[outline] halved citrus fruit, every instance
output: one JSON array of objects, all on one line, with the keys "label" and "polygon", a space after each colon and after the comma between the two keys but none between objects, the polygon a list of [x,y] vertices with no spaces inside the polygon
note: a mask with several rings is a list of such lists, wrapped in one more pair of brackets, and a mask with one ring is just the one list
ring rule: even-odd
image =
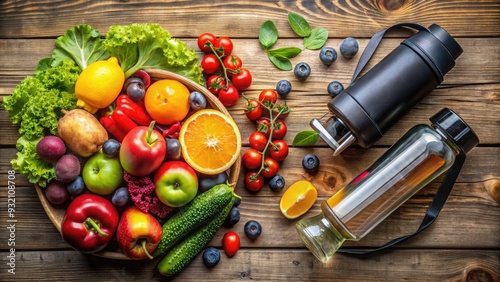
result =
[{"label": "halved citrus fruit", "polygon": [[317,191],[311,182],[305,180],[301,180],[292,184],[283,194],[280,201],[280,209],[282,213],[286,218],[293,219],[298,217],[302,215],[308,211],[312,206],[315,202],[317,198]]},{"label": "halved citrus fruit", "polygon": [[186,119],[181,128],[179,135],[179,139],[183,158],[192,168],[201,173],[212,175],[220,173],[227,170],[235,163],[239,156],[241,148],[241,135],[238,127],[231,117],[219,111],[212,109],[204,109],[196,112],[191,116]]}]

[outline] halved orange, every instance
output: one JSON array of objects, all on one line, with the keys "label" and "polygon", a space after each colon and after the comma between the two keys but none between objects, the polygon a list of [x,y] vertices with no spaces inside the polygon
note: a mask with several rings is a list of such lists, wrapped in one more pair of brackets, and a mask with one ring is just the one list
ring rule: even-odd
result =
[{"label": "halved orange", "polygon": [[195,112],[193,115],[186,119],[181,128],[179,135],[179,139],[183,158],[191,167],[200,173],[212,175],[220,173],[227,170],[235,163],[239,156],[241,148],[241,135],[238,127],[231,117],[219,111],[212,109],[205,109]]},{"label": "halved orange", "polygon": [[310,181],[303,180],[299,180],[291,185],[283,194],[280,201],[280,209],[282,213],[286,218],[293,219],[298,217],[302,215],[308,211],[312,207],[315,202],[317,198],[317,191]]}]

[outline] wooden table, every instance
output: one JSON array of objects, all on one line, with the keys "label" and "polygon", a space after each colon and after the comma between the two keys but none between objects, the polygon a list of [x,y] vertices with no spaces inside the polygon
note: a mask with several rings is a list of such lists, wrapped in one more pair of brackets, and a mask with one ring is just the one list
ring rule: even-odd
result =
[{"label": "wooden table", "polygon": [[[442,86],[427,97],[395,126],[371,150],[353,146],[337,157],[332,157],[332,152],[323,141],[312,147],[303,148],[293,147],[280,172],[286,179],[287,186],[298,180],[305,179],[311,181],[319,191],[318,201],[304,217],[309,217],[320,212],[320,203],[334,193],[375,160],[409,128],[419,123],[429,124],[428,118],[443,107],[449,107],[462,116],[479,135],[480,145],[472,150],[448,200],[435,224],[419,235],[387,251],[360,257],[337,254],[326,266],[317,261],[301,242],[294,228],[296,221],[284,218],[279,210],[280,193],[274,193],[266,186],[260,193],[250,194],[244,188],[241,175],[235,191],[244,197],[241,206],[241,221],[231,229],[242,235],[241,248],[234,258],[224,256],[218,266],[211,270],[204,267],[200,255],[175,280],[258,280],[313,281],[322,280],[367,281],[405,280],[416,281],[498,281],[500,277],[500,204],[494,200],[489,191],[496,193],[497,201],[500,187],[500,3],[496,0],[472,1],[431,0],[426,1],[178,1],[3,1],[0,6],[0,93],[3,97],[10,94],[21,80],[32,73],[39,59],[50,55],[56,38],[75,25],[86,23],[105,34],[110,25],[140,22],[156,22],[195,49],[197,36],[203,32],[230,36],[235,43],[234,53],[241,57],[254,76],[253,86],[244,94],[255,98],[262,89],[273,88],[280,79],[289,79],[294,88],[286,101],[293,110],[287,121],[289,131],[285,139],[290,143],[298,132],[309,128],[309,120],[326,112],[329,99],[326,90],[329,81],[338,80],[347,87],[360,54],[351,60],[340,58],[330,67],[323,66],[318,59],[318,51],[305,50],[291,61],[295,64],[304,60],[312,66],[312,75],[304,82],[298,82],[291,72],[279,71],[269,62],[257,39],[260,25],[270,18],[277,26],[280,37],[276,46],[302,46],[302,40],[294,34],[287,23],[287,12],[296,12],[304,16],[312,27],[325,27],[329,33],[327,45],[338,49],[343,37],[352,36],[358,38],[361,52],[371,36],[380,29],[401,22],[417,22],[427,26],[436,22],[455,37],[464,50],[455,67],[445,78]],[[65,243],[44,212],[33,187],[22,175],[16,174],[15,275],[8,273],[9,237],[7,207],[7,171],[11,169],[10,161],[16,154],[15,143],[20,134],[11,124],[5,109],[1,106],[0,115],[0,231],[0,281],[50,280],[54,281],[89,280],[105,281],[158,280],[162,278],[156,271],[156,261],[116,261],[78,253]],[[376,247],[393,238],[413,232],[417,227],[442,180],[441,176],[418,193],[361,241],[345,243],[345,247]],[[401,30],[389,33],[368,68],[372,66],[412,33]],[[247,138],[254,129],[253,124],[244,117],[242,99],[229,110],[241,130],[245,151],[248,147]],[[319,155],[321,162],[320,171],[314,175],[306,173],[301,166],[301,160],[307,152]],[[263,233],[254,243],[245,238],[243,224],[252,218],[263,225]],[[221,247],[221,236],[228,229],[223,227],[209,245]]]}]

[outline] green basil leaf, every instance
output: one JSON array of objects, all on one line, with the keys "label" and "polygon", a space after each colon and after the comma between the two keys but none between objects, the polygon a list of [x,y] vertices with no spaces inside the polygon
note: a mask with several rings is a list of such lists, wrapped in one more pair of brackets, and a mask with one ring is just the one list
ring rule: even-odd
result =
[{"label": "green basil leaf", "polygon": [[304,47],[310,50],[316,50],[321,48],[326,42],[328,38],[328,32],[326,29],[322,28],[315,28],[308,37],[305,37],[303,43]]},{"label": "green basil leaf", "polygon": [[313,145],[317,142],[319,138],[319,134],[316,131],[312,130],[306,130],[300,132],[294,137],[293,142],[293,146],[306,146]]},{"label": "green basil leaf", "polygon": [[279,48],[271,50],[268,51],[270,55],[274,56],[278,56],[290,59],[295,57],[301,53],[302,49],[295,47],[282,47],[284,48]]},{"label": "green basil leaf", "polygon": [[291,12],[288,15],[288,20],[291,27],[296,34],[302,37],[306,37],[310,35],[311,33],[311,29],[309,24],[301,15]]},{"label": "green basil leaf", "polygon": [[262,45],[267,49],[271,47],[271,46],[275,44],[278,38],[278,32],[276,27],[273,21],[269,20],[266,20],[261,26],[259,32],[259,40]]},{"label": "green basil leaf", "polygon": [[273,55],[268,53],[268,57],[271,62],[279,69],[281,70],[288,71],[292,70],[292,64],[288,58],[278,55]]}]

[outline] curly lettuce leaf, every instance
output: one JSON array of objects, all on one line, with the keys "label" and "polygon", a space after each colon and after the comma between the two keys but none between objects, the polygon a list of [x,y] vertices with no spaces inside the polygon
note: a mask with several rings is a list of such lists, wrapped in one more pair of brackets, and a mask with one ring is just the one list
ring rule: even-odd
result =
[{"label": "curly lettuce leaf", "polygon": [[102,47],[103,40],[100,35],[99,31],[86,24],[82,24],[70,29],[68,29],[64,35],[57,38],[55,42],[55,48],[52,54],[51,66],[56,66],[60,65],[62,61],[68,58],[72,60],[79,66],[80,70],[84,69],[93,62],[109,58],[109,54]]},{"label": "curly lettuce leaf", "polygon": [[28,181],[32,183],[40,185],[42,187],[46,187],[47,183],[56,178],[54,165],[45,161],[40,158],[36,152],[36,145],[41,138],[31,141],[30,141],[23,137],[22,137],[17,140],[16,147],[18,151],[16,155],[16,159],[11,160],[12,168],[17,171],[27,176]]},{"label": "curly lettuce leaf", "polygon": [[117,57],[123,70],[127,78],[138,70],[150,68],[157,69],[161,69],[174,72],[186,77],[200,84],[203,84],[202,70],[199,64],[198,58],[194,50],[188,48],[186,44],[180,40],[173,38],[169,32],[164,29],[158,24],[131,24],[127,26],[117,25],[111,26],[107,33],[102,45],[111,55]]}]

